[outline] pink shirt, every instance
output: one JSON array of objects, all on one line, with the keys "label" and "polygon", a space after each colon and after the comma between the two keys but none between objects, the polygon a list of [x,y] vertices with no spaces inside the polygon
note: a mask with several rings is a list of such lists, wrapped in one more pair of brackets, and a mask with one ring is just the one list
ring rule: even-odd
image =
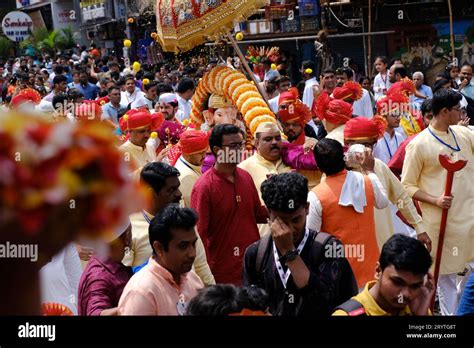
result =
[{"label": "pink shirt", "polygon": [[174,281],[170,272],[160,265],[151,257],[147,265],[132,277],[126,286],[120,299],[118,307],[119,315],[180,315],[184,314],[184,309],[191,299],[197,294],[197,290],[204,287],[203,283],[193,270],[181,276],[179,285]]}]

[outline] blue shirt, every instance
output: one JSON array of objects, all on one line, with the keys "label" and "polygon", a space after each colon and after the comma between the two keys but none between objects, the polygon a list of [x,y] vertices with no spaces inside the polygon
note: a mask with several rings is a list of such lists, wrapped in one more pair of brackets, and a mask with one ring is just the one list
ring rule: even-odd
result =
[{"label": "blue shirt", "polygon": [[474,99],[474,85],[471,83],[470,83],[467,85],[462,89],[460,91],[463,95],[472,99]]},{"label": "blue shirt", "polygon": [[474,315],[474,271],[472,271],[464,289],[464,291],[458,308],[457,315]]},{"label": "blue shirt", "polygon": [[83,93],[85,100],[92,100],[96,99],[99,91],[99,88],[95,85],[89,82],[86,86],[82,86],[79,82],[79,84],[74,84],[74,88],[78,89],[81,93]]},{"label": "blue shirt", "polygon": [[115,108],[110,102],[105,104],[102,107],[102,120],[106,119],[110,119],[114,124],[119,125],[118,115],[127,109],[126,108],[126,107],[120,104],[119,104],[118,108]]},{"label": "blue shirt", "polygon": [[[428,98],[432,98],[433,96],[432,89],[428,86],[423,84],[416,90],[420,93],[424,95]],[[410,97],[410,101],[412,105],[416,110],[420,110],[422,104],[425,100],[425,99],[417,97],[413,95],[411,96]]]}]

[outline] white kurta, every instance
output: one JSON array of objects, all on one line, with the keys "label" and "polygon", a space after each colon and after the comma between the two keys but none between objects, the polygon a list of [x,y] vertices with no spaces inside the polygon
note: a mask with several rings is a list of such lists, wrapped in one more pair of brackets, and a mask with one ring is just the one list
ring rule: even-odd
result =
[{"label": "white kurta", "polygon": [[405,136],[396,131],[395,132],[392,138],[386,131],[383,136],[383,137],[379,139],[374,149],[374,157],[379,159],[383,162],[387,164],[391,159],[397,150],[401,143],[405,140]]},{"label": "white kurta", "polygon": [[303,98],[302,101],[311,111],[314,98],[313,91],[313,86],[315,85],[319,85],[318,81],[317,81],[316,77],[312,77],[314,78],[311,78],[306,81],[304,90],[303,94]]},{"label": "white kurta", "polygon": [[46,303],[50,302],[64,305],[70,309],[75,316],[78,313],[77,308],[79,283],[82,272],[82,268],[79,256],[76,247],[74,243],[70,243],[53,257],[51,261],[41,268],[40,273],[41,295],[41,302]]},{"label": "white kurta", "polygon": [[353,103],[353,115],[367,117],[365,118],[372,119],[373,117],[373,111],[372,102],[370,96],[370,95],[367,90],[363,89],[363,94],[361,98]]},{"label": "white kurta", "polygon": [[[464,270],[466,263],[474,261],[474,187],[472,182],[474,175],[474,134],[467,127],[457,126],[451,126],[460,148],[460,152],[455,152],[437,140],[429,131],[430,129],[438,138],[455,148],[455,142],[452,134],[435,130],[431,125],[413,139],[406,148],[406,155],[402,173],[402,183],[412,197],[419,190],[438,198],[444,194],[447,172],[441,165],[438,158],[439,154],[455,154],[454,159],[468,160],[466,167],[454,174],[452,190],[453,200],[448,216],[444,242],[440,274],[447,274],[460,272]],[[442,209],[434,205],[420,202],[424,222],[426,223],[429,235],[432,241],[432,256],[435,257],[438,241]]]}]

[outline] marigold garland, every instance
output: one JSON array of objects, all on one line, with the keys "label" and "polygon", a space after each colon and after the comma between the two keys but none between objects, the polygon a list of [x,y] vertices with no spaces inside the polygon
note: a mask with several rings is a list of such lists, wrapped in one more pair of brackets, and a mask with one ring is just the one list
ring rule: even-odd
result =
[{"label": "marigold garland", "polygon": [[275,117],[259,93],[257,88],[250,81],[246,79],[244,74],[224,66],[219,66],[206,73],[200,81],[192,100],[192,108],[190,116],[191,121],[196,125],[197,129],[205,122],[202,113],[206,107],[206,102],[210,93],[222,94],[226,97],[231,99],[242,114],[250,134],[247,134],[247,146],[249,146],[253,134],[261,122],[277,122]]},{"label": "marigold garland", "polygon": [[236,103],[237,108],[240,110],[241,110],[244,103],[249,99],[253,98],[257,98],[263,101],[263,100],[261,97],[260,93],[253,90],[249,91],[248,91],[240,95]]},{"label": "marigold garland", "polygon": [[243,104],[240,109],[242,114],[244,114],[244,115],[252,109],[252,108],[257,107],[267,107],[266,103],[260,98],[252,97],[247,99],[246,100]]}]

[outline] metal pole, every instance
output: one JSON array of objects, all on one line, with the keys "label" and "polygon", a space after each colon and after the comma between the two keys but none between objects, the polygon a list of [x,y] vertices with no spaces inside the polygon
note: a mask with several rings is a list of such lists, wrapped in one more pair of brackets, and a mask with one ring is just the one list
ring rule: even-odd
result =
[{"label": "metal pole", "polygon": [[[238,42],[242,44],[251,43],[259,43],[280,42],[284,41],[303,40],[308,40],[320,38],[316,35],[312,35],[308,36],[287,37],[275,38],[262,39],[250,40],[245,40]],[[392,30],[393,31],[384,31],[368,33],[352,33],[342,34],[328,35],[327,37],[328,39],[341,38],[350,37],[369,36],[385,35],[390,34],[394,34],[397,32]],[[212,46],[217,45],[214,43],[205,43],[206,46]],[[229,41],[227,44],[231,44]]]},{"label": "metal pole", "polygon": [[[365,75],[369,77],[370,78],[371,78],[372,72],[372,67],[371,56],[372,52],[371,41],[371,36],[369,34],[368,38],[368,57],[367,57],[369,69],[368,70],[368,74]],[[368,19],[368,34],[372,33],[371,32],[372,28],[372,23],[371,25],[372,19],[372,14],[371,10],[372,6],[372,2],[373,1],[369,0]]]},{"label": "metal pole", "polygon": [[448,0],[449,15],[450,25],[450,41],[452,56],[453,61],[455,61],[456,56],[455,55],[454,41],[453,26],[453,20],[452,9],[451,0]]},{"label": "metal pole", "polygon": [[[368,74],[368,69],[367,54],[366,41],[366,37],[364,34],[363,39],[363,45],[364,57],[365,73],[366,77]],[[362,27],[362,31],[365,35],[364,26],[364,15],[362,7],[361,10]]]}]

